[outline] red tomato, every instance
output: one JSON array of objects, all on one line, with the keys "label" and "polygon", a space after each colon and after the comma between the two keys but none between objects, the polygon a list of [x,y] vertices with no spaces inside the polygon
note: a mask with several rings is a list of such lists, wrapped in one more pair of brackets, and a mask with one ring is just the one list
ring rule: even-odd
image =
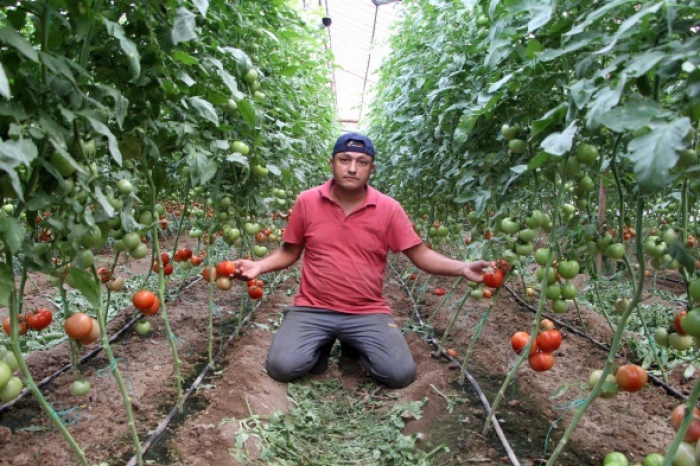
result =
[{"label": "red tomato", "polygon": [[64,330],[69,337],[77,340],[85,338],[91,333],[93,324],[92,318],[84,313],[76,313],[64,321]]},{"label": "red tomato", "polygon": [[153,315],[157,313],[160,307],[160,302],[158,298],[154,296],[154,301],[151,307],[144,309],[140,309],[141,313],[145,315]]},{"label": "red tomato", "polygon": [[544,331],[538,334],[537,339],[537,343],[539,348],[544,352],[548,352],[550,353],[557,350],[560,346],[562,341],[562,336],[559,330],[554,329]]},{"label": "red tomato", "polygon": [[445,353],[449,356],[453,358],[457,358],[458,356],[458,355],[457,351],[451,348],[445,351]]},{"label": "red tomato", "polygon": [[553,367],[554,363],[554,357],[551,353],[545,352],[539,352],[535,354],[530,356],[528,361],[531,367],[534,371],[541,372],[549,370]]},{"label": "red tomato", "polygon": [[176,262],[180,262],[185,260],[189,260],[192,256],[192,251],[188,248],[179,248],[175,253],[174,258]]},{"label": "red tomato", "polygon": [[164,266],[164,275],[167,276],[171,275],[173,273],[174,269],[172,265],[171,264],[167,264],[165,265]]},{"label": "red tomato", "polygon": [[26,322],[29,327],[35,330],[41,330],[47,327],[51,324],[53,318],[52,314],[48,309],[44,308],[40,308],[35,311],[28,313],[26,316]]},{"label": "red tomato", "polygon": [[492,271],[485,273],[483,279],[485,285],[492,288],[499,288],[502,286],[504,277],[503,271],[500,269],[496,269]]},{"label": "red tomato", "polygon": [[261,299],[264,293],[262,288],[257,286],[250,286],[252,287],[248,287],[248,293],[251,299],[256,300]]},{"label": "red tomato", "polygon": [[674,322],[674,327],[677,333],[681,335],[686,335],[686,333],[683,329],[681,323],[681,319],[687,315],[687,311],[683,311],[676,315]]},{"label": "red tomato", "polygon": [[101,267],[97,270],[97,274],[100,276],[103,283],[107,283],[111,278],[111,274],[108,268],[106,267]]},{"label": "red tomato", "polygon": [[[23,335],[26,334],[28,327],[24,320],[22,316],[19,316],[19,322],[18,326],[19,330],[19,335]],[[3,328],[4,332],[8,335],[10,335],[10,318],[8,315],[3,321]]]},{"label": "red tomato", "polygon": [[487,288],[483,290],[483,297],[484,299],[488,299],[492,298],[493,294],[491,290]]},{"label": "red tomato", "polygon": [[542,321],[541,319],[539,326],[540,330],[544,331],[548,330],[552,330],[555,328],[554,324],[551,320],[547,319],[543,319]]},{"label": "red tomato", "polygon": [[148,290],[141,290],[134,294],[132,301],[134,307],[142,311],[147,310],[152,307],[154,303],[157,299],[154,293]]},{"label": "red tomato", "polygon": [[161,253],[161,260],[163,264],[163,265],[167,265],[170,261],[170,256],[166,253]]},{"label": "red tomato", "polygon": [[226,260],[219,263],[216,267],[216,271],[219,276],[226,276],[231,277],[235,272],[235,262]]},{"label": "red tomato", "polygon": [[631,365],[624,365],[617,369],[616,378],[617,383],[621,389],[630,392],[635,392],[641,390],[646,384],[648,380],[648,374],[646,370],[639,366],[630,364]]},{"label": "red tomato", "polygon": [[192,259],[191,257],[190,261],[193,266],[199,266],[202,262],[203,261],[202,257],[198,256],[192,256]]},{"label": "red tomato", "polygon": [[433,293],[438,296],[442,296],[446,293],[445,292],[444,288],[439,287],[434,289]]},{"label": "red tomato", "polygon": [[[700,439],[700,411],[698,408],[694,408],[693,413],[693,419],[688,429],[684,438],[685,441],[694,443]],[[671,418],[671,424],[674,430],[677,431],[686,413],[686,404],[680,404],[672,411]]]},{"label": "red tomato", "polygon": [[529,340],[530,336],[528,332],[521,331],[514,334],[511,339],[511,345],[516,354],[521,354],[523,350],[527,344]]},{"label": "red tomato", "polygon": [[208,282],[215,281],[217,278],[217,273],[216,268],[212,266],[204,267],[204,268],[202,272],[202,276],[203,276],[205,281]]}]

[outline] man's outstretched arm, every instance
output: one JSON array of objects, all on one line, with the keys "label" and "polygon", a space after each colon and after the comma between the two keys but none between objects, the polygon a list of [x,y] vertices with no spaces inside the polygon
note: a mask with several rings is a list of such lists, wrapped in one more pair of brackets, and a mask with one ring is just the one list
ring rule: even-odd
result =
[{"label": "man's outstretched arm", "polygon": [[287,268],[292,265],[299,259],[304,248],[303,246],[289,243],[284,243],[282,246],[260,261],[240,260],[235,261],[236,271],[234,278],[241,280],[250,280],[262,274]]},{"label": "man's outstretched arm", "polygon": [[463,276],[469,280],[475,282],[483,282],[484,269],[490,266],[490,262],[482,260],[467,262],[452,259],[428,248],[424,243],[402,251],[416,267],[432,275],[457,276]]}]

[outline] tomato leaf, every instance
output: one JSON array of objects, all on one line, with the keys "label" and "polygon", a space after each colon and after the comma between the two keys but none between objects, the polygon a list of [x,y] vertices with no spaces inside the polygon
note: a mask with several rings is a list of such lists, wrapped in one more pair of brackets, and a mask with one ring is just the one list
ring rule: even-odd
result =
[{"label": "tomato leaf", "polygon": [[209,1],[207,0],[192,0],[192,2],[198,10],[203,17],[206,17],[208,8],[209,8]]},{"label": "tomato leaf", "polygon": [[250,129],[255,129],[256,125],[256,116],[254,107],[246,100],[241,100],[237,102],[239,112],[240,112],[243,119]]},{"label": "tomato leaf", "polygon": [[0,141],[0,169],[6,172],[9,176],[13,187],[19,199],[23,200],[23,194],[22,185],[15,168],[22,164],[30,166],[31,162],[37,157],[38,151],[32,140],[10,141]]},{"label": "tomato leaf", "polygon": [[546,152],[553,155],[562,155],[571,150],[573,139],[577,131],[577,121],[575,120],[561,133],[558,132],[552,133],[543,140],[541,144],[542,149]]},{"label": "tomato leaf", "polygon": [[18,220],[13,217],[5,216],[0,218],[0,236],[2,236],[4,242],[13,254],[17,253],[22,246],[23,236],[24,234],[23,229]]},{"label": "tomato leaf", "polygon": [[248,166],[249,162],[247,158],[241,154],[237,152],[234,153],[230,154],[226,157],[227,162],[228,161],[234,163],[241,166]]},{"label": "tomato leaf", "polygon": [[217,113],[212,104],[208,101],[200,97],[191,97],[187,99],[187,100],[202,118],[213,123],[217,126],[219,125],[219,121]]},{"label": "tomato leaf", "polygon": [[97,185],[94,190],[94,196],[103,210],[107,218],[111,218],[114,214],[114,209],[109,202],[107,198],[102,192],[101,188]]},{"label": "tomato leaf", "polygon": [[110,21],[103,17],[102,20],[109,35],[113,37],[119,41],[121,49],[126,57],[132,72],[132,82],[136,80],[140,75],[141,68],[140,65],[140,55],[138,49],[134,43],[126,36],[124,31],[120,24]]},{"label": "tomato leaf", "polygon": [[9,82],[1,62],[0,65],[0,95],[4,96],[8,101],[11,97]]},{"label": "tomato leaf", "polygon": [[686,116],[669,122],[663,121],[656,121],[649,124],[651,131],[630,141],[628,145],[628,153],[622,155],[634,163],[634,171],[637,176],[637,180],[641,189],[646,192],[652,192],[667,184],[673,178],[669,176],[669,170],[676,164],[678,157],[675,151],[685,148],[684,136],[688,133],[691,127],[690,121]]},{"label": "tomato leaf", "polygon": [[539,152],[530,162],[528,165],[528,170],[534,170],[538,168],[544,164],[550,158],[550,154],[546,152]]},{"label": "tomato leaf", "polygon": [[674,259],[678,261],[678,263],[688,271],[691,272],[695,270],[695,258],[689,254],[686,247],[677,239],[674,242],[668,245],[668,252],[670,256]]},{"label": "tomato leaf", "polygon": [[[179,50],[173,52],[172,58],[177,61],[181,62],[187,65],[195,65],[199,63],[199,60],[186,52]],[[183,72],[185,71],[180,71]]]},{"label": "tomato leaf", "polygon": [[14,48],[20,53],[33,62],[38,63],[39,59],[37,52],[29,42],[14,29],[10,27],[5,27],[0,29],[0,41]]},{"label": "tomato leaf", "polygon": [[599,118],[599,122],[611,130],[617,132],[632,131],[640,129],[648,125],[652,120],[670,114],[655,102],[649,99],[636,101],[629,101],[615,108],[604,114]]},{"label": "tomato leaf", "polygon": [[171,33],[171,37],[174,45],[183,42],[189,41],[198,37],[195,31],[196,24],[195,19],[195,15],[184,7],[179,7],[173,23],[173,28]]},{"label": "tomato leaf", "polygon": [[531,136],[535,136],[543,131],[547,128],[552,124],[558,124],[562,121],[566,114],[567,108],[567,103],[561,103],[560,105],[554,108],[549,111],[541,118],[533,122]]},{"label": "tomato leaf", "polygon": [[91,273],[75,267],[68,268],[68,272],[74,281],[77,289],[82,293],[91,305],[95,308],[101,306],[100,285],[95,280]]},{"label": "tomato leaf", "polygon": [[108,143],[109,151],[114,161],[121,167],[122,165],[122,155],[119,148],[119,144],[115,136],[107,126],[97,119],[88,111],[80,111],[79,114],[86,117],[95,131],[108,139]]},{"label": "tomato leaf", "polygon": [[0,263],[0,305],[7,307],[10,306],[10,302],[12,294],[15,286],[13,268],[9,265],[4,263]]}]

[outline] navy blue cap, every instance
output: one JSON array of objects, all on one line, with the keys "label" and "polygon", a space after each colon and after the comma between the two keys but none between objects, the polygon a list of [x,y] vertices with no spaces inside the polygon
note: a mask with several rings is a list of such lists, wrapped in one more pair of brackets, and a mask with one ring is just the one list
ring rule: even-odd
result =
[{"label": "navy blue cap", "polygon": [[374,159],[375,155],[375,149],[373,143],[367,136],[357,133],[346,133],[338,138],[333,149],[333,155],[344,152],[352,152],[363,153],[370,156]]}]

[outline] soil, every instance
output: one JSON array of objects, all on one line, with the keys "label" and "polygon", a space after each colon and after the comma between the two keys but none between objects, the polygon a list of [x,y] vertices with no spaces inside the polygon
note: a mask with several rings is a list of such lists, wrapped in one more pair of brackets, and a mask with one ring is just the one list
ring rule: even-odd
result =
[{"label": "soil", "polygon": [[[288,411],[287,385],[273,380],[263,371],[266,353],[284,306],[291,304],[297,285],[296,273],[285,273],[272,293],[268,292],[239,338],[227,346],[218,364],[187,403],[185,409],[145,457],[151,465],[237,465],[228,450],[234,445],[238,423],[231,420]],[[429,451],[442,444],[450,448],[436,455],[435,465],[469,464],[508,465],[508,459],[492,428],[483,434],[485,411],[471,385],[458,386],[458,365],[434,354],[434,350],[416,330],[414,304],[396,273],[389,267],[383,291],[398,323],[403,326],[417,366],[417,380],[405,389],[393,390],[375,384],[376,388],[398,396],[401,401],[426,400],[421,419],[408,421],[404,434],[422,434],[421,447]],[[524,363],[507,392],[496,417],[522,465],[543,465],[571,421],[574,404],[586,397],[588,374],[604,365],[607,354],[582,338],[563,330],[564,340],[556,354],[554,369],[537,374]],[[603,456],[612,450],[623,451],[633,464],[652,452],[665,452],[674,434],[666,419],[678,401],[651,384],[633,396],[623,393],[611,400],[597,399],[585,414],[557,464],[563,465],[601,465]],[[41,390],[63,420],[92,464],[123,465],[134,455],[123,403],[104,351],[80,367],[93,388],[87,397],[77,398],[69,392],[76,375],[66,371]],[[175,404],[176,392],[172,355],[160,316],[153,316],[151,335],[139,336],[132,328],[112,346],[134,403],[134,416],[141,440],[145,440]],[[0,465],[76,465],[73,453],[32,397],[27,397],[0,415]],[[516,356],[510,347],[510,336],[518,330],[531,330],[533,315],[503,291],[485,325],[466,367],[492,402]],[[185,390],[206,365],[209,286],[201,280],[189,284],[167,308],[172,333],[176,336]],[[226,292],[215,290],[215,354],[236,325],[241,301],[240,286]],[[476,326],[490,302],[468,300],[447,341],[462,359]],[[68,363],[67,344],[63,343],[49,350],[32,353],[26,360],[37,381]],[[337,379],[349,390],[361,390],[370,381],[360,372],[349,374],[332,361],[326,374],[310,377],[317,380]],[[580,309],[589,335],[602,342],[610,342],[610,330],[604,318],[590,309]],[[456,296],[446,304],[431,322],[439,339],[458,306]],[[428,292],[418,310],[424,321],[433,313],[442,298]],[[683,366],[671,372],[671,385],[686,393],[695,381],[682,379]],[[136,311],[130,305],[110,325],[110,333],[122,327]],[[30,303],[41,303],[44,282],[37,282],[38,289],[28,289]],[[431,286],[453,287],[454,278],[431,278]],[[576,327],[581,327],[574,309],[562,317]],[[130,263],[133,273],[146,271],[147,260]],[[400,269],[406,266],[404,258],[393,256],[390,261]],[[256,451],[253,439],[248,441],[249,451]],[[656,286],[674,286],[660,281]]]}]

